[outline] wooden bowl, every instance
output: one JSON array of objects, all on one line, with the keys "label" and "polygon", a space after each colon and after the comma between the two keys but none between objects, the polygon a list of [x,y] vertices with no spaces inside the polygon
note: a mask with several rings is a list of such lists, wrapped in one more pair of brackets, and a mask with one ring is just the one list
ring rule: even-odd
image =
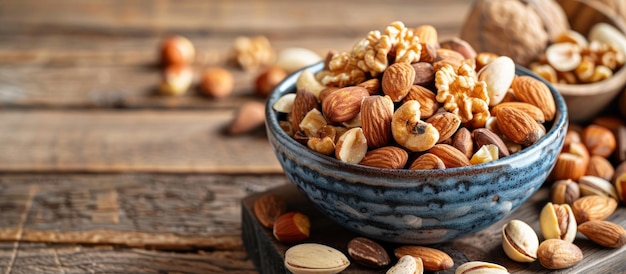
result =
[{"label": "wooden bowl", "polygon": [[[595,83],[574,85],[564,84],[552,84],[563,96],[567,104],[570,121],[575,122],[585,122],[591,120],[598,114],[607,108],[610,103],[623,91],[626,84],[626,66],[624,66],[609,79]],[[619,29],[622,33],[626,33],[626,23],[612,11],[608,10],[606,6],[600,4],[596,1],[582,0],[557,0],[565,12],[570,23],[572,29],[586,36],[594,25],[601,22],[608,23]]]}]

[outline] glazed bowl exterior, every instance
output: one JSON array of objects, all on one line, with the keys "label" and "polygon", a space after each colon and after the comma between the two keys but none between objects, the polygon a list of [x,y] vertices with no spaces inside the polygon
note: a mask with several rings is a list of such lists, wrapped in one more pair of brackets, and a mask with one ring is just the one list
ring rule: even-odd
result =
[{"label": "glazed bowl exterior", "polygon": [[[279,114],[271,107],[283,94],[295,92],[295,83],[302,70],[291,75],[272,92],[266,104],[266,128],[269,141],[288,178],[303,192],[320,211],[338,224],[361,235],[383,241],[408,244],[431,244],[449,241],[478,231],[500,220],[511,213],[538,190],[550,173],[563,144],[568,122],[565,101],[554,88],[549,87],[556,101],[557,114],[546,135],[536,143],[520,152],[493,162],[467,167],[420,171],[383,169],[345,163],[334,158],[313,152],[287,135],[279,125]],[[319,63],[307,68],[315,74],[324,67]],[[530,71],[517,66],[517,75],[531,75]]]}]

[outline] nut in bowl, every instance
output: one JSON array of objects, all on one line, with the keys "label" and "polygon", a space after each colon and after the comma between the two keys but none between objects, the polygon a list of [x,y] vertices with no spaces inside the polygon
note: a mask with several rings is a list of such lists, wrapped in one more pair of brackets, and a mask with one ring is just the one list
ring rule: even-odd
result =
[{"label": "nut in bowl", "polygon": [[[284,95],[296,92],[296,83],[302,73],[318,73],[324,69],[324,63],[319,63],[288,76],[270,95],[266,104],[266,127],[269,141],[288,178],[327,216],[339,224],[364,236],[383,241],[410,244],[431,244],[449,241],[480,230],[500,220],[511,213],[532,195],[542,185],[554,166],[557,155],[563,144],[568,121],[565,101],[555,89],[547,84],[555,102],[555,111],[552,122],[546,124],[545,134],[532,144],[515,153],[496,160],[479,164],[442,169],[422,170],[381,168],[349,163],[313,150],[299,142],[284,129],[284,114],[275,110],[274,106]],[[516,74],[537,77],[525,69],[516,65]],[[313,219],[311,226],[316,226]]]}]

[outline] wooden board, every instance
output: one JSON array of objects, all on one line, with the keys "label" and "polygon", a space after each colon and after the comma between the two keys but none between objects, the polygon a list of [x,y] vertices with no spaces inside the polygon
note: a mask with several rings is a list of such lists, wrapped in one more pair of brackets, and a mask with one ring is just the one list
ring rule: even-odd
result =
[{"label": "wooden board", "polygon": [[112,247],[104,245],[100,246],[83,246],[56,244],[22,243],[18,244],[12,243],[0,243],[0,272],[9,274],[56,273],[72,274],[91,273],[186,273],[193,274],[216,273],[257,273],[251,261],[246,258],[245,250],[230,251],[198,252],[181,253],[152,250]]},{"label": "wooden board", "polygon": [[[512,219],[519,219],[529,224],[540,235],[538,220],[539,212],[548,200],[549,189],[544,187],[508,217],[481,231],[448,243],[434,245],[430,246],[446,252],[454,259],[455,265],[453,269],[437,273],[454,273],[454,269],[464,262],[471,261],[484,261],[496,263],[504,266],[512,273],[626,273],[626,265],[623,260],[626,256],[626,247],[615,249],[602,248],[585,238],[582,234],[578,233],[575,243],[583,250],[584,258],[582,262],[571,268],[558,271],[548,271],[537,262],[529,263],[517,263],[509,259],[504,253],[501,246],[501,227]],[[311,237],[305,242],[313,242],[329,245],[347,254],[347,244],[350,240],[358,235],[341,227],[321,214],[293,184],[287,184],[270,190],[265,193],[256,193],[245,198],[242,202],[242,227],[245,247],[248,253],[261,273],[279,273],[285,271],[283,264],[285,251],[292,245],[283,244],[274,239],[271,231],[261,226],[256,219],[253,212],[254,201],[259,197],[267,193],[272,193],[286,200],[289,210],[301,211],[309,216],[311,220]],[[626,209],[622,206],[607,219],[626,227]],[[371,270],[353,263],[344,273],[384,273],[386,270]],[[399,244],[381,243],[392,254],[392,250]]]},{"label": "wooden board", "polygon": [[68,111],[45,110],[22,111],[0,110],[0,144],[11,144],[0,146],[0,170],[12,172],[42,172],[49,171],[72,172],[149,172],[192,173],[205,172],[238,174],[253,173],[282,173],[282,169],[268,143],[263,126],[256,133],[239,136],[228,136],[223,133],[234,117],[234,110],[198,111]]},{"label": "wooden board", "polygon": [[266,190],[286,182],[285,175],[170,175],[148,174],[78,175],[46,175],[6,174],[0,177],[0,241],[111,245],[172,250],[240,250],[242,246],[241,237],[241,221],[240,200],[249,194]]}]

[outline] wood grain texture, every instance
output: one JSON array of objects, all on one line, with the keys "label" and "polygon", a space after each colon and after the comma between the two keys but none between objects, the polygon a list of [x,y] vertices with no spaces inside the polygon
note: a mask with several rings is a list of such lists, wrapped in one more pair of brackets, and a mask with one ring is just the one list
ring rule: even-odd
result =
[{"label": "wood grain texture", "polygon": [[[72,0],[58,2],[2,0],[0,12],[0,106],[38,108],[128,107],[133,108],[192,108],[235,107],[253,93],[253,80],[259,72],[253,71],[244,72],[228,64],[236,37],[263,35],[269,38],[276,51],[290,47],[305,47],[323,56],[330,50],[347,51],[371,30],[382,30],[393,21],[400,20],[410,27],[429,23],[437,27],[441,39],[457,36],[471,2],[461,0],[433,1],[386,1],[383,9],[378,1],[254,1],[188,1],[181,3],[174,1],[92,1],[88,3]],[[209,66],[226,66],[234,73],[236,81],[233,97],[228,100],[216,101],[198,97],[192,88],[188,96],[180,98],[165,98],[161,96],[152,96],[158,85],[160,74],[156,52],[163,38],[172,33],[183,34],[193,42],[198,52],[195,62],[196,75]]]},{"label": "wood grain texture", "polygon": [[185,253],[116,247],[104,245],[100,246],[83,246],[55,244],[21,243],[17,245],[10,243],[0,243],[0,272],[9,274],[56,273],[72,274],[87,273],[185,273],[193,274],[208,273],[257,273],[251,261],[247,259],[244,251],[224,251],[206,252],[202,251]]},{"label": "wood grain texture", "polygon": [[249,176],[205,175],[157,175],[147,174],[93,175],[15,175],[0,176],[0,207],[2,214],[0,221],[0,241],[88,244],[99,244],[174,250],[241,250],[241,227],[240,200],[247,195],[286,183],[287,178],[282,175]]},{"label": "wood grain texture", "polygon": [[202,172],[223,173],[283,173],[282,169],[269,145],[262,124],[260,129],[253,133],[237,136],[224,135],[224,130],[231,122],[234,117],[234,111],[228,109],[211,111],[64,111],[22,111],[0,110],[0,143],[5,144],[0,147],[0,170],[25,172],[29,171],[92,172],[147,172],[190,173]]},{"label": "wood grain texture", "polygon": [[[542,240],[538,220],[541,209],[548,201],[549,188],[543,187],[526,202],[510,215],[502,220],[478,232],[447,243],[430,245],[447,253],[453,258],[455,265],[452,269],[436,273],[453,273],[460,264],[470,261],[484,261],[496,263],[506,267],[510,273],[624,273],[626,269],[622,259],[626,257],[626,248],[614,249],[603,248],[595,244],[579,233],[574,243],[582,249],[584,256],[583,261],[574,267],[558,271],[549,271],[541,266],[538,261],[531,263],[518,263],[511,260],[504,254],[501,245],[501,227],[513,219],[522,220],[532,227]],[[264,193],[256,193],[245,198],[242,202],[242,209],[244,244],[249,254],[261,273],[278,273],[284,270],[283,261],[285,252],[291,245],[281,243],[274,239],[271,231],[261,226],[254,215],[252,208],[255,200],[266,193],[272,193],[286,200],[290,210],[297,210],[303,212],[311,218],[311,237],[306,241],[329,245],[347,254],[347,244],[350,240],[359,235],[345,229],[321,214],[294,185],[289,184],[271,189]],[[621,207],[607,219],[626,227],[626,208]],[[372,270],[353,263],[344,273],[383,273],[387,270]],[[379,242],[385,247],[390,255],[399,244]]]}]

